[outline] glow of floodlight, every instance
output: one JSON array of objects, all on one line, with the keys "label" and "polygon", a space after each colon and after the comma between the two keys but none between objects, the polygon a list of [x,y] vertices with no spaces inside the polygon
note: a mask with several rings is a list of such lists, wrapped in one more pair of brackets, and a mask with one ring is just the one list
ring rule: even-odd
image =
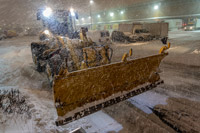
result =
[{"label": "glow of floodlight", "polygon": [[93,4],[95,2],[92,0],[90,0],[90,4]]},{"label": "glow of floodlight", "polygon": [[155,5],[154,8],[156,10],[158,10],[159,6],[157,5]]},{"label": "glow of floodlight", "polygon": [[113,11],[112,13],[111,11],[110,16],[113,17],[114,15]]}]

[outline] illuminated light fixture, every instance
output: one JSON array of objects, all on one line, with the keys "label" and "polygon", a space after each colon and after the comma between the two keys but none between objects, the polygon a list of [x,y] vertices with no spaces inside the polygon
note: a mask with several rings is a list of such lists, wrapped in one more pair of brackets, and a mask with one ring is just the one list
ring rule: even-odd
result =
[{"label": "illuminated light fixture", "polygon": [[155,5],[154,8],[156,10],[158,10],[159,6],[157,5]]},{"label": "illuminated light fixture", "polygon": [[49,30],[45,30],[44,32],[46,35],[50,35],[50,34]]},{"label": "illuminated light fixture", "polygon": [[111,11],[110,16],[113,17],[114,15],[113,11],[112,13]]},{"label": "illuminated light fixture", "polygon": [[70,8],[70,12],[72,16],[75,16],[75,13],[73,8]]},{"label": "illuminated light fixture", "polygon": [[84,18],[82,18],[82,21],[84,21]]},{"label": "illuminated light fixture", "polygon": [[193,27],[190,27],[190,29],[193,29]]},{"label": "illuminated light fixture", "polygon": [[102,16],[98,15],[96,16],[99,18]]},{"label": "illuminated light fixture", "polygon": [[93,4],[95,2],[92,0],[90,0],[90,4]]},{"label": "illuminated light fixture", "polygon": [[87,17],[90,19],[91,19],[91,16]]},{"label": "illuminated light fixture", "polygon": [[48,7],[43,11],[43,16],[48,18],[49,17],[52,15],[52,9]]},{"label": "illuminated light fixture", "polygon": [[121,11],[120,14],[124,14],[124,11]]}]

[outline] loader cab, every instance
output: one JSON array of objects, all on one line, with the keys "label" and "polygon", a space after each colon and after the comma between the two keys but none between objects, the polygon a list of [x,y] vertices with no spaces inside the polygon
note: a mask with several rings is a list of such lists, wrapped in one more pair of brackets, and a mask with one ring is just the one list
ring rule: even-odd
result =
[{"label": "loader cab", "polygon": [[69,38],[73,38],[72,37],[75,31],[75,19],[78,19],[78,15],[77,13],[73,13],[69,10],[53,10],[50,8],[41,8],[43,9],[38,9],[37,14],[37,20],[41,20],[44,27],[50,31],[54,34],[61,35],[65,36],[66,34]]}]

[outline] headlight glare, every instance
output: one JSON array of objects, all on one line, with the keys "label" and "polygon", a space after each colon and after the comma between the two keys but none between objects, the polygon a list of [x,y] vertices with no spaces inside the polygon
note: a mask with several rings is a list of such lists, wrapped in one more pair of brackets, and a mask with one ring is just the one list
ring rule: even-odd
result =
[{"label": "headlight glare", "polygon": [[47,18],[51,16],[52,14],[52,9],[48,7],[43,11],[43,16],[47,17]]}]

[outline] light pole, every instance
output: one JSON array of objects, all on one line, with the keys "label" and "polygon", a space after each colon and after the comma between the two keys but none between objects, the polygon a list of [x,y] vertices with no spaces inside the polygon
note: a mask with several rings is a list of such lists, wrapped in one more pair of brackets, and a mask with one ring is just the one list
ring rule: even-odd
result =
[{"label": "light pole", "polygon": [[90,0],[90,15],[91,27],[90,29],[92,30],[92,4],[95,2],[92,0]]},{"label": "light pole", "polygon": [[158,10],[159,6],[157,5],[155,5],[154,8],[154,10]]},{"label": "light pole", "polygon": [[73,8],[70,8],[70,12],[72,17],[72,21],[74,30],[76,30],[76,25],[75,18],[76,20],[75,16],[75,13]]}]

